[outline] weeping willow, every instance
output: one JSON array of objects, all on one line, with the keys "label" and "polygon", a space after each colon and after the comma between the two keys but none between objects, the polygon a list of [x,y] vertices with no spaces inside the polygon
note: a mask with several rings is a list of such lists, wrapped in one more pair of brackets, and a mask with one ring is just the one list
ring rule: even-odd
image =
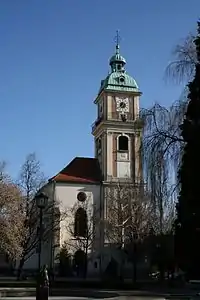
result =
[{"label": "weeping willow", "polygon": [[[157,220],[154,230],[159,233],[170,232],[175,216],[175,204],[179,190],[178,173],[181,161],[184,144],[181,134],[180,128],[187,108],[187,98],[188,90],[185,88],[179,100],[175,102],[168,108],[162,106],[157,103],[148,109],[141,109],[140,116],[144,123],[143,132],[143,140],[141,150],[143,160],[144,180],[146,184],[149,195],[154,206],[155,220]],[[165,77],[185,86],[185,84],[193,78],[194,74],[195,66],[197,59],[195,46],[193,42],[194,38],[194,34],[189,34],[181,43],[177,44],[172,53],[173,59],[166,68]]]},{"label": "weeping willow", "polygon": [[175,217],[175,203],[178,190],[178,178],[177,174],[181,160],[181,155],[183,147],[183,143],[179,126],[182,123],[187,106],[187,90],[185,90],[180,100],[175,102],[168,108],[162,106],[157,103],[150,109],[141,109],[140,116],[144,123],[143,134],[142,151],[144,178],[151,200],[154,206],[154,211],[158,220],[155,227],[155,231],[164,232],[169,231],[173,222],[173,218]]},{"label": "weeping willow", "polygon": [[196,50],[196,48],[193,42],[194,41],[195,35],[191,33],[185,38],[185,39],[175,46],[172,52],[172,56],[173,58],[171,62],[168,65],[165,72],[165,78],[171,79],[177,83],[179,84],[181,83],[185,83],[189,81],[193,78],[194,75],[195,65],[197,61]]}]

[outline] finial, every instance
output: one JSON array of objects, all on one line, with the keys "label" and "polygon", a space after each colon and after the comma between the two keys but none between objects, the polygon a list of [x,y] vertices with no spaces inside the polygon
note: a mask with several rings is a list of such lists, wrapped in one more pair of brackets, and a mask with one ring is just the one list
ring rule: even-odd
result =
[{"label": "finial", "polygon": [[120,53],[119,52],[119,44],[121,40],[121,38],[119,34],[119,29],[118,31],[117,29],[115,38],[116,48],[116,54]]}]

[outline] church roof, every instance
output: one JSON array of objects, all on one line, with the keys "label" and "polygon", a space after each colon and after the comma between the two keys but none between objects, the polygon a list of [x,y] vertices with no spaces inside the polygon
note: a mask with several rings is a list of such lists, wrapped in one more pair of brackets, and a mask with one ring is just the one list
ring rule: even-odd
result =
[{"label": "church roof", "polygon": [[76,157],[63,169],[56,175],[49,180],[50,181],[54,180],[58,182],[75,183],[90,183],[88,184],[100,183],[101,179],[101,172],[98,160],[96,158]]},{"label": "church roof", "polygon": [[115,71],[117,72],[115,72],[110,73],[104,80],[102,80],[100,89],[99,93],[100,92],[103,90],[112,90],[121,91],[134,92],[138,92],[139,90],[138,86],[134,78],[129,75],[125,72],[124,73]]},{"label": "church roof", "polygon": [[101,81],[101,85],[100,87],[99,94],[104,90],[112,90],[120,91],[125,92],[123,91],[130,92],[134,92],[138,93],[139,92],[139,88],[135,79],[128,74],[125,69],[126,61],[124,57],[120,54],[119,37],[118,32],[117,35],[117,41],[115,53],[110,59],[109,65],[110,63],[111,70],[107,77]]}]

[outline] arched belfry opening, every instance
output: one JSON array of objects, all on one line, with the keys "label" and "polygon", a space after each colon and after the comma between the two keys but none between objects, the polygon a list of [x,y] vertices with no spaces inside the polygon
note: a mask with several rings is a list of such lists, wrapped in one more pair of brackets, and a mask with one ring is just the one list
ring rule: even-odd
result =
[{"label": "arched belfry opening", "polygon": [[75,214],[74,227],[74,236],[83,237],[85,238],[87,235],[88,227],[88,223],[87,212],[81,207],[79,207],[76,212]]},{"label": "arched belfry opening", "polygon": [[122,135],[118,137],[118,150],[121,151],[128,151],[129,149],[129,140],[127,136]]}]

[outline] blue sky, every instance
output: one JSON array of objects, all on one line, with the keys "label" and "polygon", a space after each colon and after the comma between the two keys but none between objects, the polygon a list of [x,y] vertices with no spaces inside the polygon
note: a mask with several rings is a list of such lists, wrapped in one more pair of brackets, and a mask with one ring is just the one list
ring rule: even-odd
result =
[{"label": "blue sky", "polygon": [[49,177],[61,169],[75,156],[93,156],[93,139],[91,133],[91,125],[96,117],[96,109],[93,101],[99,88],[100,82],[107,74],[109,69],[108,61],[114,50],[114,38],[116,30],[120,29],[121,41],[121,52],[127,60],[127,70],[137,81],[143,94],[141,101],[141,107],[149,107],[155,100],[166,105],[179,98],[182,87],[167,83],[164,79],[164,70],[171,58],[171,52],[174,46],[191,31],[194,31],[200,10],[200,0],[191,0],[192,5],[186,0],[128,0],[124,1],[114,0],[103,0],[99,1],[89,0],[0,0],[0,134],[1,141],[0,152],[0,160],[7,160],[9,173],[15,177],[27,154],[35,151],[42,164],[44,172]]}]

